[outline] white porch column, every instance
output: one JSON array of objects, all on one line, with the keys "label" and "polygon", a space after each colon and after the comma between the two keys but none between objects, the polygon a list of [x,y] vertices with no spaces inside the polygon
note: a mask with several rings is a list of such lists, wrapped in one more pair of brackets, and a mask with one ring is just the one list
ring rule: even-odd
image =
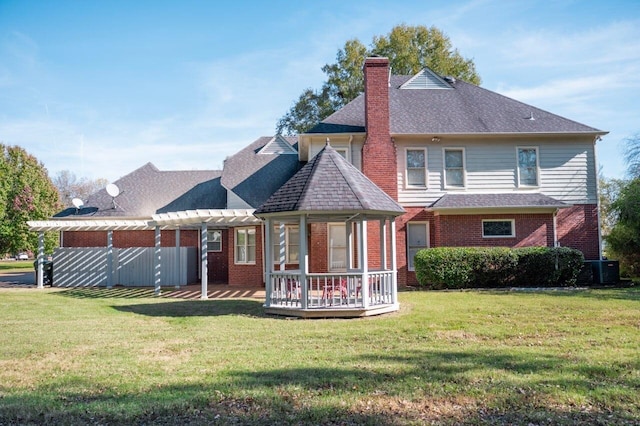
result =
[{"label": "white porch column", "polygon": [[368,262],[367,221],[366,217],[364,217],[361,223],[361,255],[362,262],[361,266],[362,272],[362,282],[361,286],[363,302],[363,308],[368,308],[369,304],[369,276],[368,272],[369,268]]},{"label": "white porch column", "polygon": [[352,238],[353,232],[353,222],[349,221],[345,222],[346,234],[346,270],[350,271],[354,268],[353,261],[353,256]]},{"label": "white porch column", "polygon": [[160,226],[156,225],[155,228],[155,235],[154,258],[154,284],[155,288],[154,292],[156,296],[161,294],[161,235]]},{"label": "white porch column", "polygon": [[40,230],[38,238],[38,249],[37,262],[36,281],[38,289],[44,289],[44,275],[43,277],[44,269],[43,265],[44,257],[44,232]]},{"label": "white porch column", "polygon": [[177,273],[177,280],[175,284],[175,289],[179,289],[182,283],[181,264],[180,240],[180,228],[177,228],[175,231],[176,256],[176,265],[175,265]]},{"label": "white porch column", "polygon": [[201,226],[201,295],[200,299],[208,299],[208,276],[207,243],[208,243],[207,236],[207,223],[202,221]]},{"label": "white porch column", "polygon": [[386,218],[380,219],[380,230],[379,228],[380,236],[380,265],[382,271],[387,271],[387,233]]},{"label": "white porch column", "polygon": [[390,226],[391,248],[391,260],[392,282],[392,300],[390,301],[394,304],[397,304],[397,263],[396,252],[397,254],[396,245],[396,227],[395,218],[391,217],[390,219]]},{"label": "white porch column", "polygon": [[107,243],[106,276],[107,281],[106,284],[107,289],[111,289],[113,286],[114,277],[113,276],[113,230],[107,230]]},{"label": "white porch column", "polygon": [[265,269],[265,307],[271,307],[272,286],[272,276],[273,262],[268,260],[273,258],[273,248],[271,240],[272,236],[271,230],[273,229],[272,222],[271,218],[267,217],[265,220],[264,242],[265,263],[264,261]]},{"label": "white porch column", "polygon": [[299,239],[300,237],[299,245],[300,259],[299,263],[300,271],[301,301],[301,309],[307,309],[308,305],[308,287],[307,283],[308,263],[307,231],[307,220],[306,215],[302,214],[299,220]]}]

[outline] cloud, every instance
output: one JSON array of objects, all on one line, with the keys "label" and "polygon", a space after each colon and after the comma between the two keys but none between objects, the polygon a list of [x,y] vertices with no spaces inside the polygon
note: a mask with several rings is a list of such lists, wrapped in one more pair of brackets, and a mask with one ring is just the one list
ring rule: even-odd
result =
[{"label": "cloud", "polygon": [[539,68],[574,68],[578,66],[594,66],[613,65],[617,63],[630,61],[635,62],[640,61],[640,20],[610,22],[603,26],[588,28],[583,31],[570,32],[541,29],[532,32],[530,27],[519,33],[511,32],[499,51],[504,58],[508,58],[510,66],[514,68],[534,67]]}]

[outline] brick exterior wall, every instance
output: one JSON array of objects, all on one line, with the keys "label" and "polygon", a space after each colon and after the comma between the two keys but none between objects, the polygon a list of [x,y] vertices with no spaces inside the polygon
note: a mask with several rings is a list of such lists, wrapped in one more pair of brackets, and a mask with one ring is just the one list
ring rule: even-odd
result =
[{"label": "brick exterior wall", "polygon": [[397,174],[396,153],[396,147],[390,136],[389,101],[389,58],[367,58],[364,65],[365,103],[365,123],[367,136],[362,151],[362,171],[373,182],[393,198],[397,200],[398,192],[396,178]]},{"label": "brick exterior wall", "polygon": [[596,260],[600,259],[599,242],[598,209],[596,204],[588,204],[586,205],[576,205],[566,209],[561,209],[557,216],[557,232],[560,245],[577,249],[582,251],[586,260]]},{"label": "brick exterior wall", "polygon": [[256,234],[256,259],[255,264],[235,264],[235,229],[231,228],[228,233],[229,255],[228,260],[229,264],[228,273],[228,284],[232,286],[257,287],[264,286],[263,267],[263,226],[255,226]]},{"label": "brick exterior wall", "polygon": [[[456,247],[460,246],[481,247],[502,247],[553,246],[553,217],[551,213],[545,214],[496,214],[474,215],[442,215],[438,217],[441,233],[440,246]],[[482,238],[482,219],[515,219],[515,238]]]},{"label": "brick exterior wall", "polygon": [[107,243],[107,231],[62,231],[61,247],[80,247],[84,248],[89,247],[106,247]]},{"label": "brick exterior wall", "polygon": [[[107,247],[107,231],[65,231],[63,234],[63,247]],[[154,247],[155,243],[155,231],[151,230],[140,230],[136,231],[113,231],[113,244],[115,248],[146,247]],[[180,235],[180,247],[198,247],[199,243],[199,231],[195,230],[181,230]],[[161,231],[161,247],[175,247],[175,231]]]},{"label": "brick exterior wall", "polygon": [[328,225],[325,223],[312,223],[309,227],[310,232],[309,237],[309,272],[316,273],[320,273],[328,271],[328,259],[329,255],[328,238]]}]

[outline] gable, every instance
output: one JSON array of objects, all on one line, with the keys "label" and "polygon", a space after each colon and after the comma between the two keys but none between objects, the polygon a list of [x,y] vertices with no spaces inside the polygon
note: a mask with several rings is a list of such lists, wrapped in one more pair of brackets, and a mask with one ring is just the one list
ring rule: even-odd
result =
[{"label": "gable", "polygon": [[429,69],[425,68],[406,82],[400,86],[400,89],[452,89],[452,87],[442,78]]},{"label": "gable", "polygon": [[283,154],[297,154],[296,149],[286,140],[280,135],[277,135],[272,139],[259,150],[258,154],[266,155]]}]

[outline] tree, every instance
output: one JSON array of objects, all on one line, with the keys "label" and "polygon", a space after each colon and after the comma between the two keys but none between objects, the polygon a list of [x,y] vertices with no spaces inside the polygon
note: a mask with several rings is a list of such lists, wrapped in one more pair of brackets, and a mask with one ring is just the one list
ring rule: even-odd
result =
[{"label": "tree", "polygon": [[[28,230],[27,220],[48,220],[59,208],[58,193],[48,176],[45,168],[37,159],[18,146],[6,146],[0,143],[0,253],[13,253],[21,251],[27,251],[36,252],[38,245],[38,235]],[[46,249],[50,252],[57,242],[57,234],[49,234],[45,236]]]},{"label": "tree", "polygon": [[622,189],[626,184],[627,182],[621,179],[607,178],[600,171],[598,179],[599,179],[599,203],[602,235],[605,237],[610,233],[617,220],[617,213],[613,210],[612,205],[618,197]]},{"label": "tree", "polygon": [[362,69],[366,57],[375,55],[388,57],[394,74],[401,75],[412,75],[427,67],[443,75],[449,75],[474,84],[480,84],[480,78],[476,72],[473,61],[462,57],[457,50],[452,48],[450,39],[436,27],[408,26],[403,24],[394,27],[388,35],[374,37],[369,49],[357,39],[348,40],[342,49],[338,51],[335,63],[323,66],[322,70],[327,76],[327,80],[318,92],[307,88],[290,109],[276,124],[276,133],[287,134],[303,133],[362,93],[364,84]]},{"label": "tree", "polygon": [[630,178],[640,178],[640,132],[639,132],[625,140],[625,153],[624,157],[627,165],[627,173]]},{"label": "tree", "polygon": [[84,177],[79,179],[76,176],[72,171],[64,170],[58,173],[53,179],[53,183],[58,191],[62,205],[66,207],[71,207],[73,198],[78,198],[84,201],[88,198],[88,196],[103,188],[108,184],[108,180],[101,178],[93,180]]},{"label": "tree", "polygon": [[619,258],[623,270],[634,276],[640,276],[640,178],[635,178],[627,184],[623,186],[618,197],[611,205],[611,209],[616,215],[617,220],[606,239],[607,245],[613,255]]}]

